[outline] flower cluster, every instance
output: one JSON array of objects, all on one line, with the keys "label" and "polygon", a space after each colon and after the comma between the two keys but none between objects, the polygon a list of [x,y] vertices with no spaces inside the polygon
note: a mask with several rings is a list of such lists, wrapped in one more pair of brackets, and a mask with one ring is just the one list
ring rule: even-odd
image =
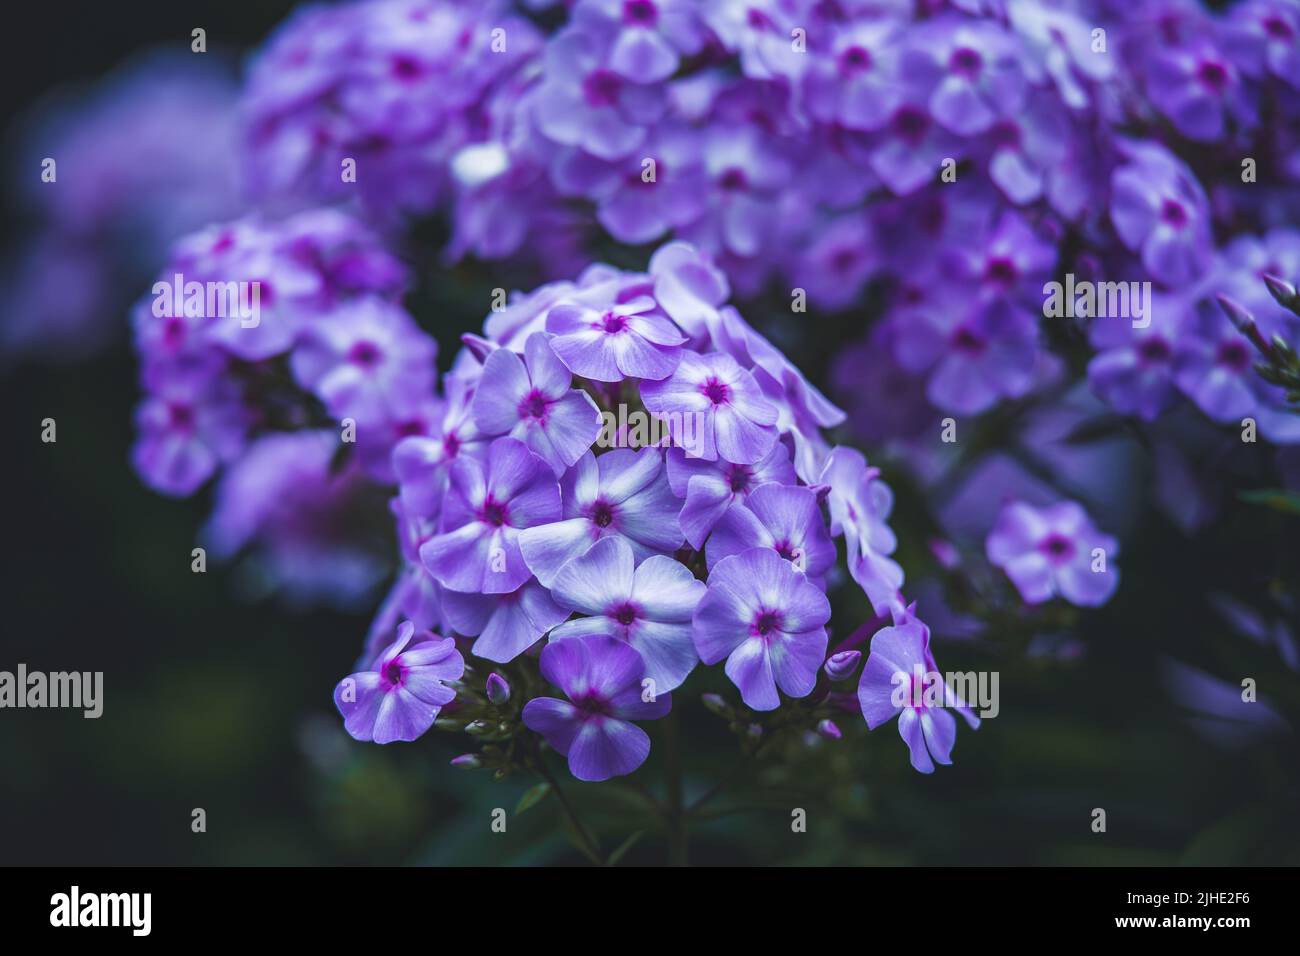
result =
[{"label": "flower cluster", "polygon": [[849,571],[879,613],[906,616],[889,518],[891,492],[859,452],[830,445],[823,432],[844,416],[727,302],[728,283],[712,262],[684,243],[656,251],[645,274],[593,267],[576,282],[555,283],[517,299],[488,319],[482,336],[472,336],[445,381],[446,415],[428,434],[405,437],[392,452],[399,493],[395,503],[407,567],[380,616],[370,654],[378,654],[395,620],[463,637],[472,656],[502,664],[539,655],[541,675],[566,696],[529,699],[518,718],[568,757],[574,775],[591,781],[631,772],[645,759],[650,742],[633,721],[659,717],[696,666],[721,663],[747,707],[762,713],[813,693],[828,652],[829,585],[836,571],[835,537],[844,537]]}]

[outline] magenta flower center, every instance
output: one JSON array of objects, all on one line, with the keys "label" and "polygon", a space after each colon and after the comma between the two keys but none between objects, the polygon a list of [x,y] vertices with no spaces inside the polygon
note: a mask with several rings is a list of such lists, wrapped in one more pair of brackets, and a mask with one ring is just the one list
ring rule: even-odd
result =
[{"label": "magenta flower center", "polygon": [[1177,228],[1184,226],[1188,219],[1185,207],[1175,199],[1165,199],[1161,207],[1161,219],[1168,224]]},{"label": "magenta flower center", "polygon": [[730,387],[715,376],[711,376],[700,387],[700,392],[715,406],[727,403],[730,399],[731,391]]},{"label": "magenta flower center", "polygon": [[952,335],[951,344],[954,350],[965,355],[973,357],[981,355],[985,350],[987,343],[984,338],[968,326],[964,325],[957,328]]},{"label": "magenta flower center", "polygon": [[1041,541],[1039,547],[1044,554],[1057,563],[1064,563],[1074,555],[1075,547],[1071,540],[1060,534],[1054,532]]},{"label": "magenta flower center", "polygon": [[953,51],[949,60],[949,67],[952,72],[968,80],[974,80],[978,78],[983,66],[983,59],[979,52],[969,47],[960,47]]},{"label": "magenta flower center", "polygon": [[572,700],[575,706],[587,716],[609,716],[611,712],[609,703],[595,691],[589,691],[588,693]]},{"label": "magenta flower center", "polygon": [[602,501],[597,501],[592,507],[590,513],[590,519],[597,527],[604,528],[610,526],[614,519],[615,515],[613,507],[609,503]]},{"label": "magenta flower center", "polygon": [[408,55],[400,55],[393,58],[391,65],[393,75],[399,79],[408,81],[418,78],[421,73],[421,66],[417,59]]},{"label": "magenta flower center", "polygon": [[1245,345],[1240,340],[1233,340],[1222,343],[1217,350],[1216,360],[1218,364],[1237,372],[1243,371],[1249,366],[1250,354]]},{"label": "magenta flower center", "polygon": [[194,423],[194,412],[192,406],[184,403],[172,402],[167,407],[169,424],[174,429],[184,431],[192,430]]},{"label": "magenta flower center", "polygon": [[520,417],[541,420],[545,418],[549,405],[548,399],[538,389],[534,389],[524,397],[519,406]]},{"label": "magenta flower center", "polygon": [[747,177],[744,171],[736,167],[732,167],[725,170],[719,178],[718,183],[719,187],[726,191],[737,191],[745,189],[748,183]]},{"label": "magenta flower center", "polygon": [[601,329],[605,332],[611,334],[618,333],[627,327],[627,318],[611,311],[605,313],[601,318]]},{"label": "magenta flower center", "polygon": [[1141,360],[1145,363],[1151,364],[1164,362],[1171,356],[1171,350],[1169,344],[1164,339],[1156,337],[1150,337],[1141,342],[1138,348],[1138,354]]},{"label": "magenta flower center", "polygon": [[348,361],[353,364],[365,368],[371,368],[378,364],[382,356],[378,347],[373,343],[366,341],[359,341],[352,346],[348,353]]},{"label": "magenta flower center", "polygon": [[625,0],[623,7],[623,18],[626,23],[642,26],[653,26],[658,20],[658,11],[655,4],[652,0]]},{"label": "magenta flower center", "polygon": [[589,105],[598,108],[614,106],[618,101],[622,85],[621,79],[614,72],[607,70],[596,70],[587,75],[582,84],[583,95]]},{"label": "magenta flower center", "polygon": [[757,636],[766,637],[782,629],[782,616],[779,611],[771,610],[763,610],[755,616],[751,629],[752,633]]},{"label": "magenta flower center", "polygon": [[1215,93],[1221,93],[1226,87],[1228,83],[1228,74],[1226,69],[1221,63],[1213,61],[1205,61],[1200,64],[1197,74],[1198,79],[1206,88]]},{"label": "magenta flower center", "polygon": [[620,624],[624,626],[629,626],[633,624],[637,617],[637,608],[628,602],[613,609],[610,615]]},{"label": "magenta flower center", "polygon": [[1005,288],[1014,284],[1018,277],[1018,269],[1013,261],[1005,257],[994,257],[988,261],[985,271],[985,279],[994,284]]},{"label": "magenta flower center", "polygon": [[727,476],[727,482],[730,489],[733,493],[740,493],[745,491],[749,486],[752,476],[750,469],[746,466],[740,465],[734,465],[730,467]]},{"label": "magenta flower center", "polygon": [[1019,125],[1012,120],[1003,120],[994,124],[988,134],[993,145],[999,148],[1014,148],[1020,146],[1022,135]]},{"label": "magenta flower center", "polygon": [[397,658],[385,665],[383,676],[388,683],[394,686],[400,686],[403,680],[404,670]]},{"label": "magenta flower center", "polygon": [[929,119],[923,111],[911,106],[904,106],[897,110],[892,117],[891,126],[895,134],[900,138],[913,145],[917,144],[925,135],[929,127]]},{"label": "magenta flower center", "polygon": [[185,324],[181,319],[173,317],[168,319],[164,325],[162,338],[165,346],[170,349],[176,348],[183,342],[185,335]]},{"label": "magenta flower center", "polygon": [[453,431],[444,435],[442,441],[444,454],[448,458],[452,458],[456,457],[459,451],[461,443],[456,433]]},{"label": "magenta flower center", "polygon": [[508,517],[506,505],[496,501],[489,494],[481,508],[478,516],[480,521],[494,527],[501,527],[507,523]]},{"label": "magenta flower center", "polygon": [[857,45],[853,45],[844,50],[840,57],[840,63],[843,73],[856,73],[866,71],[872,66],[873,60],[870,52],[865,48]]},{"label": "magenta flower center", "polygon": [[1274,16],[1269,16],[1263,22],[1263,26],[1266,33],[1272,38],[1282,40],[1289,40],[1293,34],[1292,26],[1285,20],[1280,17]]}]

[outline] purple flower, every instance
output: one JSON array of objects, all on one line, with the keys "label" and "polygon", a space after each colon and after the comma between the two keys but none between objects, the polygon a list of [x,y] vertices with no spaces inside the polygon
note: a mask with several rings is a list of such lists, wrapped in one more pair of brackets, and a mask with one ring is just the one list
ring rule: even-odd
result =
[{"label": "purple flower", "polygon": [[1234,63],[1214,42],[1204,36],[1199,36],[1186,43],[1163,47],[1157,55],[1149,60],[1146,67],[1146,91],[1151,100],[1184,136],[1200,142],[1214,142],[1224,137],[1232,123],[1240,125],[1254,122],[1254,110],[1243,86],[1243,80]]},{"label": "purple flower", "polygon": [[355,608],[386,575],[386,561],[352,533],[354,521],[364,520],[367,483],[356,467],[335,470],[330,466],[339,448],[338,434],[330,431],[302,431],[289,433],[270,433],[255,440],[223,474],[216,488],[214,508],[203,535],[213,558],[229,559],[245,549],[255,550],[250,560],[268,583],[297,605],[325,603],[344,608]]},{"label": "purple flower", "polygon": [[464,674],[464,662],[452,638],[440,638],[427,631],[418,631],[409,620],[398,628],[396,640],[379,656],[370,669],[353,674],[339,683],[334,692],[335,703],[344,718],[346,730],[354,739],[382,744],[398,741],[414,741],[430,728],[442,707],[454,700],[456,693],[443,683],[457,680]]},{"label": "purple flower", "polygon": [[542,735],[557,752],[567,757],[571,773],[581,781],[599,781],[631,773],[644,762],[650,751],[649,735],[630,721],[661,718],[671,710],[671,696],[645,694],[641,683],[645,667],[639,654],[626,644],[608,636],[594,635],[549,643],[541,653],[540,666],[543,677],[563,691],[569,701],[548,697],[532,698],[521,713],[526,727]]},{"label": "purple flower", "polygon": [[472,648],[475,656],[500,663],[507,663],[536,643],[543,635],[568,617],[568,611],[556,604],[551,594],[534,579],[511,592],[498,594],[481,594],[446,591],[442,597],[442,610],[450,627],[460,634],[478,637]]},{"label": "purple flower", "polygon": [[655,693],[675,690],[685,680],[698,661],[692,634],[692,616],[707,587],[695,578],[686,566],[665,555],[652,555],[637,565],[633,551],[624,539],[613,537],[601,539],[584,554],[568,562],[555,577],[551,590],[558,604],[585,615],[557,626],[551,633],[551,641],[600,634],[618,638],[636,649],[645,663],[645,676],[654,681]]},{"label": "purple flower", "polygon": [[739,689],[746,706],[763,711],[776,709],[780,704],[777,687],[792,697],[804,697],[812,691],[827,648],[828,637],[824,627],[830,616],[830,605],[824,593],[776,553],[767,549],[755,549],[720,560],[710,572],[707,591],[694,613],[694,638],[700,658],[707,665],[727,658],[725,672]]},{"label": "purple flower", "polygon": [[892,490],[879,478],[878,469],[868,467],[865,457],[856,450],[840,446],[833,449],[828,456],[819,483],[829,488],[827,500],[831,518],[831,534],[844,534],[849,572],[867,595],[878,614],[900,603],[899,591],[904,579],[902,568],[888,556],[896,549],[896,538],[887,521],[893,502]]},{"label": "purple flower", "polygon": [[1242,71],[1253,78],[1269,74],[1299,90],[1300,88],[1300,12],[1290,0],[1247,0],[1232,6],[1223,39],[1224,46]]},{"label": "purple flower", "polygon": [[755,488],[742,504],[729,508],[715,526],[707,544],[706,559],[710,570],[722,559],[755,548],[769,548],[792,563],[797,570],[815,577],[822,575],[835,563],[836,549],[827,532],[816,492],[805,487],[791,485],[767,484]]},{"label": "purple flower", "polygon": [[822,122],[839,123],[850,129],[875,130],[886,121],[900,94],[898,63],[902,40],[899,23],[884,19],[856,21],[836,30],[831,46],[824,56],[819,56],[804,79],[809,111]]},{"label": "purple flower", "polygon": [[712,460],[719,458],[739,464],[752,464],[765,457],[777,440],[777,409],[766,400],[753,376],[726,353],[711,353],[703,356],[688,352],[683,354],[678,370],[667,380],[643,383],[641,389],[642,400],[649,411],[665,419],[675,444],[692,456]]},{"label": "purple flower", "polygon": [[895,625],[882,628],[872,637],[870,652],[858,686],[858,701],[869,728],[873,730],[897,715],[899,733],[909,749],[912,766],[921,773],[933,773],[935,763],[951,764],[951,753],[956,737],[956,720],[944,707],[951,702],[973,728],[979,728],[979,718],[945,686],[929,646],[930,630],[909,611],[895,617]]},{"label": "purple flower", "polygon": [[1093,322],[1090,330],[1092,343],[1098,352],[1088,365],[1088,381],[1093,391],[1116,411],[1137,416],[1145,421],[1152,421],[1177,398],[1173,376],[1176,344],[1181,336],[1185,306],[1175,296],[1154,295],[1148,307],[1150,322],[1144,327],[1136,327],[1127,320],[1100,320]]},{"label": "purple flower", "polygon": [[1005,571],[1028,604],[1040,604],[1058,593],[1072,604],[1089,607],[1104,605],[1118,587],[1119,571],[1112,565],[1119,552],[1118,541],[1097,529],[1081,505],[1070,500],[1039,508],[1018,500],[1005,505],[986,541],[986,552],[991,563]]},{"label": "purple flower", "polygon": [[297,380],[320,397],[332,415],[356,417],[360,429],[387,416],[389,404],[407,395],[431,395],[435,378],[436,343],[419,329],[412,318],[399,306],[380,298],[368,297],[347,303],[312,324],[291,356],[291,366]]},{"label": "purple flower", "polygon": [[692,0],[581,0],[573,9],[574,22],[591,26],[594,32],[615,33],[615,38],[609,56],[609,67],[626,79],[641,83],[659,83],[671,77],[678,69],[681,54],[697,53],[704,41],[703,29],[697,18]]},{"label": "purple flower", "polygon": [[928,371],[926,398],[943,411],[972,415],[986,411],[1003,398],[1018,398],[1028,393],[1034,383],[1038,354],[1036,325],[1032,315],[998,300],[972,303],[963,301],[954,291],[945,301],[932,301],[890,315],[895,328],[895,355],[900,364],[913,371]]},{"label": "purple flower", "polygon": [[481,458],[486,454],[487,442],[480,436],[470,411],[473,385],[450,373],[443,381],[447,398],[440,424],[431,429],[429,434],[411,435],[398,442],[392,451],[392,465],[403,503],[415,514],[437,517],[448,485],[451,465],[461,455]]},{"label": "purple flower", "polygon": [[1131,250],[1139,253],[1143,264],[1155,279],[1167,285],[1180,285],[1199,278],[1209,262],[1211,247],[1208,209],[1203,189],[1185,165],[1160,147],[1149,144],[1141,144],[1131,149],[1131,161],[1117,168],[1112,177],[1111,219],[1122,241]]},{"label": "purple flower", "polygon": [[552,309],[547,318],[546,329],[555,336],[550,340],[550,348],[574,374],[597,381],[617,382],[629,377],[652,380],[665,379],[675,371],[681,359],[681,346],[687,340],[671,321],[656,312],[658,306],[650,296],[642,296],[627,302],[615,304],[606,309],[595,309],[581,305],[562,304]]},{"label": "purple flower", "polygon": [[515,591],[532,575],[520,554],[519,530],[557,520],[561,512],[559,487],[547,464],[514,438],[501,437],[491,444],[485,464],[469,457],[460,457],[451,466],[450,481],[441,516],[442,533],[425,542],[419,550],[420,558],[439,583],[453,591],[494,594]]},{"label": "purple flower", "polygon": [[600,433],[602,422],[600,412],[591,397],[580,389],[572,389],[572,374],[551,349],[546,333],[534,333],[525,341],[523,361],[512,349],[500,348],[488,356],[472,404],[472,414],[483,435],[509,434],[524,441],[533,451],[549,463],[558,478],[587,451]]},{"label": "purple flower", "polygon": [[712,321],[716,320],[719,307],[730,297],[730,287],[725,274],[707,256],[703,255],[693,246],[684,242],[671,242],[659,248],[650,258],[649,271],[654,281],[654,296],[662,309],[693,338],[699,339],[707,335]]},{"label": "purple flower", "polygon": [[935,23],[924,39],[913,46],[903,67],[904,72],[932,81],[934,85],[929,98],[929,110],[938,122],[957,135],[970,136],[988,130],[999,117],[1015,114],[1023,103],[1027,88],[1014,38],[992,23],[947,21]]},{"label": "purple flower", "polygon": [[732,506],[744,501],[754,489],[768,482],[794,485],[797,479],[785,446],[778,442],[762,460],[753,464],[735,464],[720,460],[708,461],[689,457],[679,448],[668,449],[667,458],[667,475],[673,494],[684,501],[678,519],[687,541],[698,551],[704,549],[706,539],[716,524]]},{"label": "purple flower", "polygon": [[563,517],[522,532],[519,543],[528,566],[548,588],[566,562],[584,553],[596,540],[613,535],[625,539],[639,560],[656,553],[675,551],[684,541],[676,516],[680,504],[673,494],[663,467],[663,454],[656,448],[633,449],[617,448],[596,457],[588,452],[562,479]]},{"label": "purple flower", "polygon": [[664,112],[664,88],[647,77],[628,78],[619,71],[627,66],[623,51],[606,35],[587,26],[572,25],[559,33],[546,46],[544,78],[534,97],[534,116],[542,133],[559,144],[580,147],[600,159],[612,160],[628,156],[644,142],[646,131]]},{"label": "purple flower", "polygon": [[230,461],[241,451],[250,422],[249,413],[233,383],[219,376],[176,369],[157,375],[151,383],[151,391],[136,410],[135,419],[138,436],[132,451],[132,460],[136,470],[150,487],[164,495],[189,496],[214,474],[220,465]]}]

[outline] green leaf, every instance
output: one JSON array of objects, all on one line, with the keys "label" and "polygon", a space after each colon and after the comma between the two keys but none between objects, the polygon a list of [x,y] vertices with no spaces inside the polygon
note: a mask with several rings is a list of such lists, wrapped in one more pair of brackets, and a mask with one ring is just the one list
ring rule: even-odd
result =
[{"label": "green leaf", "polygon": [[1240,492],[1239,498],[1248,503],[1262,505],[1287,514],[1300,515],[1300,494],[1280,489],[1260,489]]},{"label": "green leaf", "polygon": [[605,865],[615,866],[629,850],[639,841],[646,831],[644,830],[638,830],[633,833],[609,855]]},{"label": "green leaf", "polygon": [[520,799],[515,811],[516,815],[522,814],[544,800],[551,792],[551,785],[545,781],[535,785],[525,792]]}]

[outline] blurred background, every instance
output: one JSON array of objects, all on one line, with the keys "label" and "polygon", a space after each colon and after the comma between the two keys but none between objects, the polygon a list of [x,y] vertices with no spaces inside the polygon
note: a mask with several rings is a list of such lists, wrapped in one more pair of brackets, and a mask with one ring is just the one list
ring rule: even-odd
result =
[{"label": "blurred background", "polygon": [[[211,505],[207,495],[172,501],[145,490],[128,463],[137,372],[127,333],[127,309],[145,290],[171,236],[129,235],[130,209],[109,209],[113,231],[80,222],[52,229],[52,211],[33,204],[48,121],[129,78],[134,65],[162,48],[189,58],[190,30],[205,27],[213,97],[235,80],[242,59],[294,5],[273,0],[252,5],[198,2],[38,6],[7,32],[4,136],[6,249],[0,367],[6,435],[0,669],[103,671],[104,715],[95,721],[68,710],[0,710],[0,864],[578,864],[551,800],[517,817],[512,811],[531,783],[450,769],[457,742],[432,733],[414,745],[365,746],[345,737],[329,695],[350,670],[371,617],[369,610],[302,610],[251,590],[239,572],[212,562],[204,575],[191,572],[191,551]],[[1300,558],[1300,516],[1254,506],[1190,539],[1159,513],[1135,515],[1121,562],[1125,584],[1107,608],[1084,615],[1067,636],[1037,635],[1009,653],[1007,642],[972,638],[937,645],[943,670],[999,670],[1002,713],[976,733],[961,730],[952,766],[928,777],[912,772],[892,723],[869,736],[859,721],[843,720],[844,740],[792,744],[789,752],[743,772],[691,829],[692,862],[758,864],[1300,864],[1300,767],[1293,729],[1300,715],[1290,604]],[[460,334],[480,325],[484,291],[499,283],[488,268],[467,266],[448,277],[425,277],[411,309],[441,343],[444,367]],[[700,795],[737,757],[737,741],[694,695],[680,695],[688,796]],[[830,385],[834,357],[862,328],[861,315],[766,329],[819,384]],[[609,849],[642,824],[636,800],[572,782],[566,787]],[[1277,594],[1285,617],[1280,630],[1229,613],[1212,595],[1236,591]],[[1242,727],[1214,704],[1236,698],[1242,678],[1254,676],[1271,707],[1258,726]],[[928,519],[920,497],[885,466],[899,496],[895,526],[925,528]],[[26,259],[38,246],[67,254],[68,268],[32,288]],[[219,183],[204,194],[214,207],[185,210],[172,235],[229,211]],[[630,863],[662,863],[665,843],[652,829],[623,858]],[[841,600],[833,620],[856,623],[870,617],[864,601]],[[641,776],[655,790],[661,774],[659,745]],[[910,572],[930,559],[905,547],[897,557]],[[512,812],[506,834],[488,827],[495,807]],[[807,810],[807,833],[790,831],[794,807]],[[39,440],[44,418],[57,421],[57,443]],[[206,810],[207,833],[190,831],[194,808]],[[1093,809],[1107,810],[1107,832],[1092,832]],[[166,189],[163,170],[135,171]],[[158,141],[194,134],[175,124]],[[107,110],[123,137],[140,135]]]}]

